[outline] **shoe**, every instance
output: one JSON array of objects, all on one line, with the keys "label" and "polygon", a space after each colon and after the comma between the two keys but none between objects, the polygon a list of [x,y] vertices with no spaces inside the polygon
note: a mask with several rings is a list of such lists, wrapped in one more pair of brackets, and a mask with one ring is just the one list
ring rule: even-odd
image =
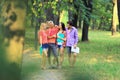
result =
[{"label": "shoe", "polygon": [[45,67],[41,67],[42,70],[45,70],[47,68]]},{"label": "shoe", "polygon": [[58,69],[61,69],[62,67],[63,66],[58,66]]},{"label": "shoe", "polygon": [[48,69],[53,69],[53,67],[51,66],[49,66]]}]

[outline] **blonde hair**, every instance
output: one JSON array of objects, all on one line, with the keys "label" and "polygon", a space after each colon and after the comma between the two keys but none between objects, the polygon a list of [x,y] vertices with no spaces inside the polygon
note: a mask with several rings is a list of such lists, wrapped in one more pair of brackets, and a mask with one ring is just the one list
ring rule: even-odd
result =
[{"label": "blonde hair", "polygon": [[45,29],[43,28],[46,27],[46,23],[41,23],[40,27],[40,31],[41,30]]}]

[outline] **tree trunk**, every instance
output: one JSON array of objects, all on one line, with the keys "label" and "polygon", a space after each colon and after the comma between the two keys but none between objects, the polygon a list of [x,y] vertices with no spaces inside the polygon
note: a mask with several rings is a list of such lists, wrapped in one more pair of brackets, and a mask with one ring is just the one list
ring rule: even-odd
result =
[{"label": "tree trunk", "polygon": [[54,19],[53,9],[52,8],[48,8],[47,10],[46,8],[46,19],[47,21],[51,20],[55,20]]},{"label": "tree trunk", "polygon": [[82,31],[82,41],[88,41],[88,28],[89,24],[88,23],[87,24],[85,20],[83,23],[83,26],[84,24]]},{"label": "tree trunk", "polygon": [[49,9],[46,9],[45,13],[46,11],[46,19],[47,21],[51,20],[56,24],[58,25],[59,24],[60,14],[59,16],[60,13],[58,11],[58,15],[53,14],[53,9],[51,8],[47,8]]},{"label": "tree trunk", "polygon": [[116,32],[117,20],[116,21],[117,9],[117,0],[113,0],[113,12],[112,23],[112,27],[111,30],[113,36]]},{"label": "tree trunk", "polygon": [[119,25],[119,31],[120,29],[120,0],[117,0],[117,3],[118,13]]},{"label": "tree trunk", "polygon": [[78,25],[81,30],[82,27],[82,17],[80,16],[82,16],[79,11],[79,18],[78,16],[79,25]]},{"label": "tree trunk", "polygon": [[72,18],[73,26],[77,28],[77,24],[78,18],[78,14],[73,14],[73,20]]},{"label": "tree trunk", "polygon": [[[84,4],[86,8],[90,8],[88,9],[86,9],[86,13],[85,16],[87,17],[87,21],[84,17],[83,29],[82,32],[82,41],[88,41],[88,32],[90,20],[90,13],[92,13],[92,0],[83,0]],[[89,13],[88,14],[88,12],[89,12]]]},{"label": "tree trunk", "polygon": [[69,16],[69,21],[72,21],[73,22],[73,26],[77,28],[78,16],[79,10],[78,12],[78,7],[75,3],[76,0],[73,0],[73,2],[74,3],[68,2],[72,5],[73,3],[74,6],[75,11],[76,9],[76,13],[70,10],[68,10],[68,16],[69,14],[68,18]]},{"label": "tree trunk", "polygon": [[2,13],[1,11],[2,19],[2,23],[0,23],[2,28],[3,29],[2,34],[3,37],[0,36],[0,41],[2,41],[0,48],[0,80],[22,80],[20,79],[21,77],[21,71],[22,61],[22,57],[24,41],[25,32],[24,27],[25,27],[24,25],[26,13],[26,9],[25,2],[24,0],[19,1],[21,0],[5,0],[5,2],[2,7]]}]

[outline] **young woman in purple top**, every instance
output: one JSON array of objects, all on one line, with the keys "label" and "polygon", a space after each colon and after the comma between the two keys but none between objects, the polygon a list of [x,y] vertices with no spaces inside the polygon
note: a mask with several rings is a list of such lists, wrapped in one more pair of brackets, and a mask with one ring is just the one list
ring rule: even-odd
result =
[{"label": "young woman in purple top", "polygon": [[71,51],[72,45],[75,49],[77,47],[78,39],[78,32],[76,28],[72,26],[72,22],[70,21],[68,21],[67,24],[66,32],[67,36],[66,41],[67,39],[66,44],[66,45],[68,53],[68,58],[70,66],[73,67],[76,61],[76,58],[77,54],[76,53],[72,53]]}]

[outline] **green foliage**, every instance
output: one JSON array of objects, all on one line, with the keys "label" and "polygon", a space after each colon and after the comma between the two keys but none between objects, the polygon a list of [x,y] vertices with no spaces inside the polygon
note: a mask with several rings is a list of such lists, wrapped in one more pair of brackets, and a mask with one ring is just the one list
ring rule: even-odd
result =
[{"label": "green foliage", "polygon": [[101,28],[99,29],[102,29],[103,31],[103,29],[108,30],[109,30],[109,29],[111,25],[112,20],[111,22],[112,18],[112,6],[113,8],[111,0],[93,0],[93,9],[91,17],[92,19],[97,21],[96,24],[101,24],[101,26],[97,26],[96,25],[96,29],[99,27]]},{"label": "green foliage", "polygon": [[95,25],[95,27],[96,29],[109,30],[111,25],[112,15],[112,9],[113,5],[111,0],[93,0],[92,3],[93,7],[92,8],[92,13],[89,12],[89,8],[85,7],[85,6],[82,0],[68,0],[70,1],[66,0],[45,0],[47,1],[39,0],[33,0],[33,2],[31,1],[28,2],[28,14],[30,14],[30,15],[34,14],[34,16],[38,19],[43,19],[43,21],[46,21],[46,10],[50,8],[54,9],[53,10],[53,14],[58,15],[59,15],[59,11],[60,13],[65,10],[66,11],[70,10],[73,14],[74,13],[78,14],[78,18],[82,20],[84,20],[84,19],[88,22],[89,22],[88,19],[89,14],[91,19],[92,20],[96,20],[95,23],[91,22],[91,27],[92,27],[94,23]]}]

